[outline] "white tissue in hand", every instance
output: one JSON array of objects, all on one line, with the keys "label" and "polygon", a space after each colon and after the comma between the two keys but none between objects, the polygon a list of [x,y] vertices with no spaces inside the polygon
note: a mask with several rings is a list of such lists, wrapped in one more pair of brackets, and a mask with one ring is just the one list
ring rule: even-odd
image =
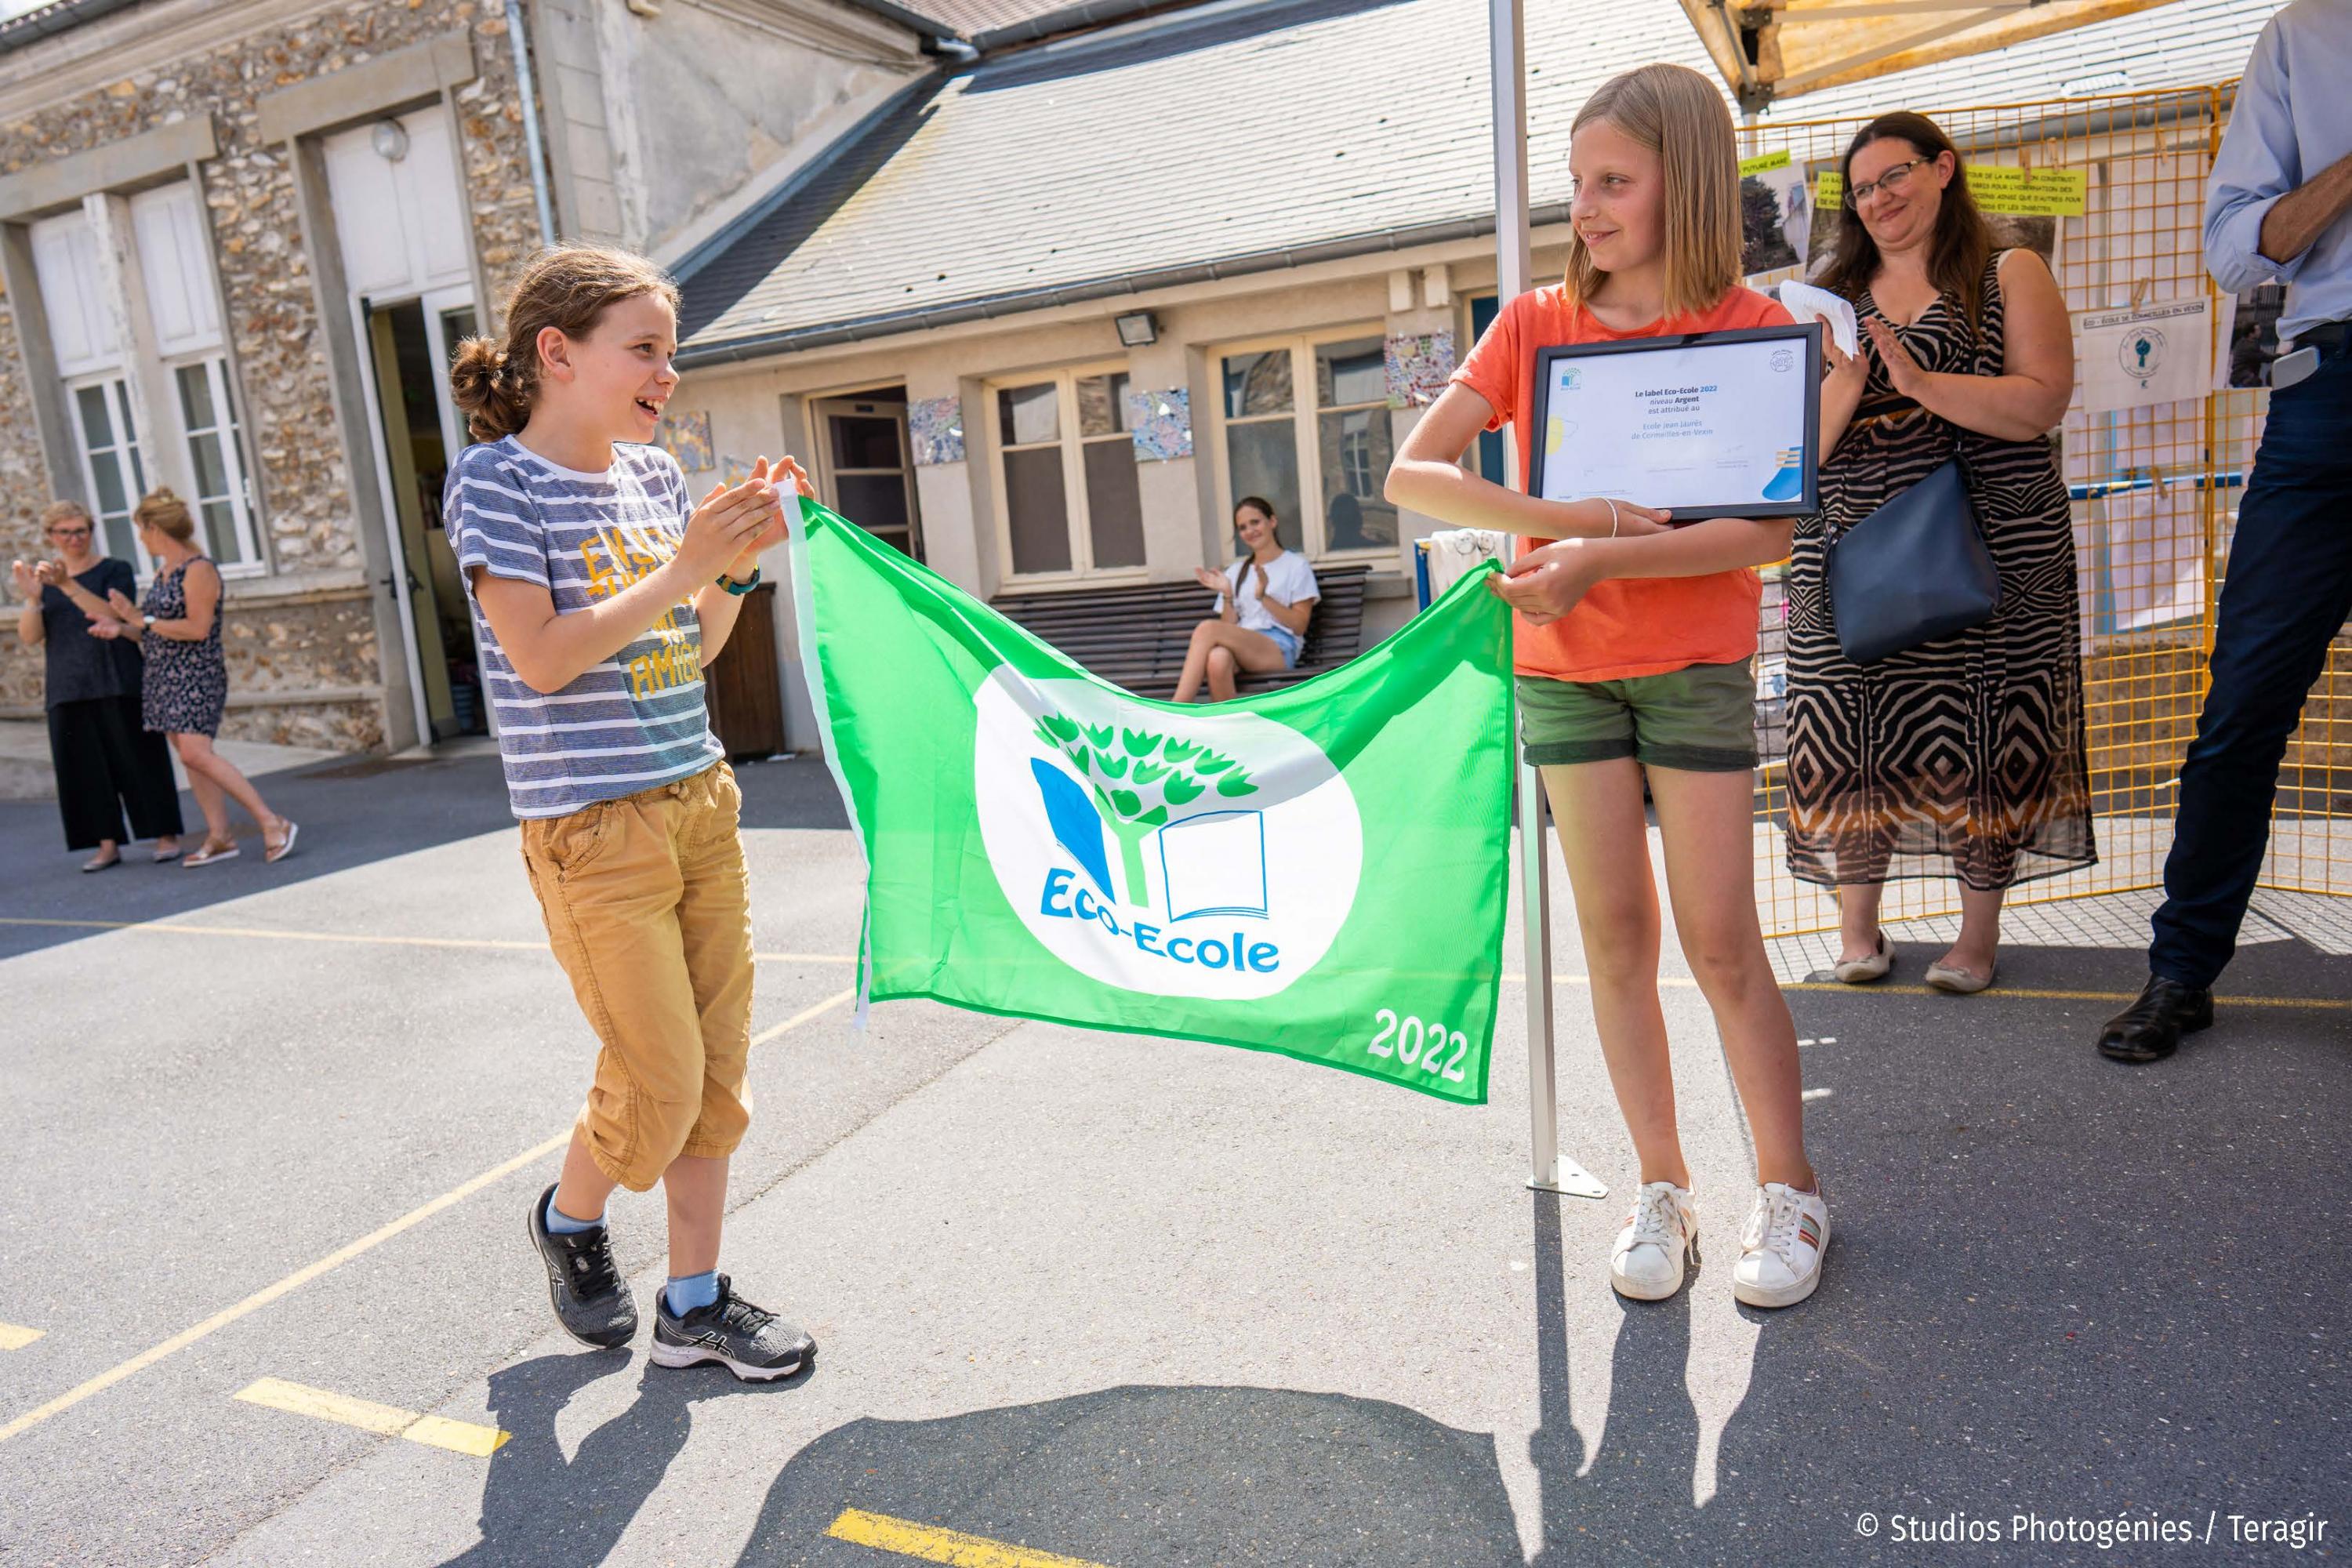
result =
[{"label": "white tissue in hand", "polygon": [[1832,337],[1841,352],[1850,356],[1859,353],[1858,322],[1853,305],[1843,298],[1821,288],[1790,279],[1780,285],[1779,300],[1799,324],[1819,320],[1829,322]]}]

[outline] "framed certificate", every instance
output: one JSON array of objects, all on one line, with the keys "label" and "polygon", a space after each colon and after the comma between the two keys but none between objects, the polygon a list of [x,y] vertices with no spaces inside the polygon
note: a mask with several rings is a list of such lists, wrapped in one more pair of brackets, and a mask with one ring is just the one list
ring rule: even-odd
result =
[{"label": "framed certificate", "polygon": [[1822,360],[1818,328],[1811,323],[1548,347],[1538,352],[1529,494],[1562,502],[1603,497],[1673,510],[1678,522],[1714,517],[1761,518],[1804,515],[1818,510],[1816,461]]}]

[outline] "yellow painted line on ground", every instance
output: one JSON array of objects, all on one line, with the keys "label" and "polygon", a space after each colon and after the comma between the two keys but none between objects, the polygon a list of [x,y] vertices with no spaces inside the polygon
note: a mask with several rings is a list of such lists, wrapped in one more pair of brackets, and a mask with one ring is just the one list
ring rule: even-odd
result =
[{"label": "yellow painted line on ground", "polygon": [[835,994],[796,1015],[754,1036],[749,1044],[755,1047],[764,1044],[841,1005],[855,998],[856,989],[852,987]]},{"label": "yellow painted line on ground", "polygon": [[[299,931],[168,921],[131,921],[37,917],[0,917],[0,925],[152,931],[176,935],[271,939],[299,942],[545,952],[549,945],[543,941],[442,937]],[[791,952],[755,952],[754,959],[762,962],[842,964],[855,964],[855,955]]]},{"label": "yellow painted line on ground", "polygon": [[[300,942],[397,945],[436,948],[547,952],[545,942],[315,931],[157,921],[123,921],[40,917],[0,917],[0,925],[103,930],[132,930],[182,935],[274,939]],[[2137,999],[2137,993],[1998,987],[1984,994],[2028,1000],[2059,1000],[2127,1003]],[[2331,1011],[2352,1010],[2352,999],[2236,996],[2216,996],[2216,1005]],[[1927,986],[1875,984],[1852,987],[1837,982],[1794,982],[1782,984],[1783,992],[1849,993],[1914,996],[1944,994]],[[856,963],[855,954],[762,952],[753,954],[758,962],[849,965]],[[1664,988],[1696,988],[1695,978],[1662,975],[1657,984]],[[1561,973],[1552,976],[1557,984],[1589,985],[1589,975]],[[1507,973],[1499,977],[1504,984],[1524,984],[1524,973]],[[794,1018],[761,1039],[781,1033],[805,1018]],[[806,1017],[836,1004],[828,1000]]]},{"label": "yellow painted line on ground", "polygon": [[[1694,978],[1676,976],[1661,976],[1657,983],[1661,987],[1678,988],[1696,988],[1697,983]],[[1579,973],[1558,973],[1551,976],[1555,984],[1586,985],[1590,984],[1590,976]],[[1503,984],[1522,984],[1526,978],[1523,973],[1506,973],[1499,977]]]},{"label": "yellow painted line on ground", "polygon": [[416,1413],[274,1378],[262,1378],[232,1396],[240,1401],[289,1413],[336,1422],[388,1436],[394,1436],[475,1458],[488,1458],[512,1435],[496,1427]]},{"label": "yellow painted line on ground", "polygon": [[[202,1340],[565,1146],[572,1135],[569,1126],[564,1131],[485,1172],[336,1251],[289,1275],[144,1352],[101,1373],[41,1405],[0,1425],[0,1442],[5,1442]],[[855,991],[844,991],[755,1037],[754,1044],[762,1043],[852,997]]]},{"label": "yellow painted line on ground", "polygon": [[282,1297],[565,1145],[572,1136],[569,1127],[564,1131],[505,1162],[322,1258],[287,1276],[150,1349],[100,1373],[66,1393],[0,1426],[2,1443],[162,1361]]},{"label": "yellow painted line on ground", "polygon": [[45,1331],[0,1322],[0,1351],[15,1351],[23,1349],[43,1336]]},{"label": "yellow painted line on ground", "polygon": [[970,1534],[854,1509],[845,1510],[827,1529],[828,1537],[954,1568],[1103,1568],[1098,1564],[1073,1557],[1002,1542]]},{"label": "yellow painted line on ground", "polygon": [[[2138,992],[2084,991],[1996,986],[1979,994],[1987,998],[2081,1001],[2127,1004],[2137,999]],[[1927,986],[1877,984],[1855,986],[1838,982],[1793,982],[1781,984],[1782,992],[1943,997],[1948,994]],[[2352,999],[2215,995],[2213,1004],[2220,1008],[2239,1007],[2332,1011],[2352,1010]],[[1690,977],[1663,976],[1657,982],[1661,987],[1695,988],[1698,983]],[[1591,978],[1582,974],[1555,973],[1554,984],[1588,985]],[[1504,973],[1500,978],[1506,984],[1523,984],[1523,973]]]},{"label": "yellow painted line on ground", "polygon": [[[2061,1000],[2126,1004],[2137,1000],[2138,992],[2123,992],[2014,988],[1998,985],[1979,994],[1985,999]],[[2242,1007],[2330,1011],[2352,1009],[2352,999],[2215,995],[2213,1001],[2218,1008]],[[1783,991],[1807,993],[1851,993],[1908,996],[1939,996],[1947,994],[1923,985],[1889,985],[1879,984],[1853,987],[1836,982],[1784,984]]]}]

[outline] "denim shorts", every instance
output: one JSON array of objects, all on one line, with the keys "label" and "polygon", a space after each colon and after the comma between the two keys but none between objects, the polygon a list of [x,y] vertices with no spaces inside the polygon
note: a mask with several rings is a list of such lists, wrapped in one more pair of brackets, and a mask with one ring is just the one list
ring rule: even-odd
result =
[{"label": "denim shorts", "polygon": [[1274,642],[1281,653],[1285,669],[1297,668],[1303,644],[1300,637],[1276,623],[1262,630],[1261,634]]},{"label": "denim shorts", "polygon": [[1754,679],[1747,661],[1731,664],[1701,664],[1662,674],[1592,682],[1520,677],[1517,689],[1526,760],[1540,767],[1633,757],[1647,766],[1698,772],[1748,771],[1755,766]]}]

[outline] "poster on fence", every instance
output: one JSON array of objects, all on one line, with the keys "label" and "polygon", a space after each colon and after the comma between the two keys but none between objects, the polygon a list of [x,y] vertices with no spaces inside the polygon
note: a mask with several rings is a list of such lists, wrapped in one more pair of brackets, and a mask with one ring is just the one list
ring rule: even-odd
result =
[{"label": "poster on fence", "polygon": [[2173,484],[2167,487],[2129,491],[2107,501],[2107,574],[2113,595],[2115,631],[2144,631],[2189,619],[2201,613],[2203,594],[2201,492],[2194,484]]},{"label": "poster on fence", "polygon": [[2087,413],[2100,413],[2203,397],[2213,376],[2212,321],[2208,299],[2199,297],[2153,302],[2137,307],[2083,311],[2074,318],[2082,374],[2081,408]]}]

